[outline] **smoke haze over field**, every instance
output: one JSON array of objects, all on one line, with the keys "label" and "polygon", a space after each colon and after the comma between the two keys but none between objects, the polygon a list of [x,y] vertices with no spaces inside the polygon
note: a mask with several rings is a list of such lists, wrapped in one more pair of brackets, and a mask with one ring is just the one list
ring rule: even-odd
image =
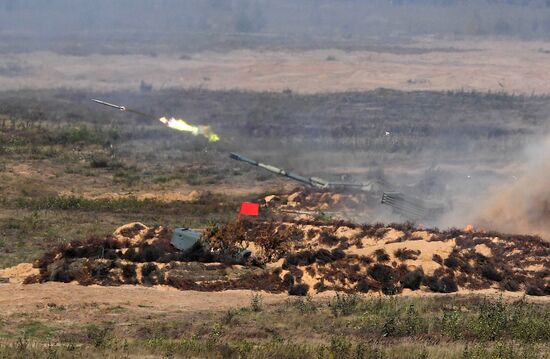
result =
[{"label": "smoke haze over field", "polygon": [[192,44],[185,44],[195,33],[222,34],[269,34],[258,41],[259,46],[273,42],[272,35],[286,36],[285,42],[291,43],[299,37],[322,37],[326,40],[343,40],[350,41],[372,36],[394,37],[436,34],[454,36],[482,35],[513,36],[524,38],[548,38],[550,34],[550,2],[540,0],[520,1],[396,0],[352,0],[342,1],[330,0],[308,1],[276,0],[121,0],[117,1],[105,0],[86,1],[82,0],[5,0],[0,3],[0,33],[9,36],[24,36],[17,38],[19,48],[32,44],[38,46],[37,40],[45,39],[63,41],[85,36],[91,39],[111,40],[130,39],[145,44],[151,44],[159,40],[169,41],[190,49]]},{"label": "smoke haze over field", "polygon": [[547,138],[544,142],[528,148],[524,168],[518,168],[518,175],[511,181],[495,187],[489,199],[481,209],[476,223],[483,228],[493,229],[505,232],[538,234],[544,236],[548,241],[550,237],[550,163],[549,159],[550,149],[550,138]]},{"label": "smoke haze over field", "polygon": [[[0,87],[6,91],[66,88],[70,91],[117,91],[121,104],[154,109],[153,113],[180,115],[196,124],[211,125],[225,138],[234,138],[231,150],[305,175],[347,177],[366,181],[387,174],[388,186],[383,188],[452,204],[452,208],[437,225],[444,227],[473,223],[485,229],[550,235],[549,216],[550,187],[548,158],[550,140],[530,149],[525,158],[518,158],[517,150],[536,137],[547,122],[545,112],[550,86],[550,1],[365,0],[95,0],[6,0],[0,3]],[[136,159],[145,141],[156,142],[160,139],[146,131],[128,154],[128,159]],[[201,165],[210,166],[213,157],[225,158],[220,146]],[[153,97],[127,102],[132,92]],[[192,167],[189,171],[202,180],[205,176]],[[192,94],[178,93],[179,89],[198,89]],[[78,119],[83,110],[76,107],[74,119]],[[27,101],[19,107],[30,113]],[[75,103],[65,92],[61,97]],[[41,111],[36,121],[44,121]],[[13,101],[5,101],[8,110]]]}]

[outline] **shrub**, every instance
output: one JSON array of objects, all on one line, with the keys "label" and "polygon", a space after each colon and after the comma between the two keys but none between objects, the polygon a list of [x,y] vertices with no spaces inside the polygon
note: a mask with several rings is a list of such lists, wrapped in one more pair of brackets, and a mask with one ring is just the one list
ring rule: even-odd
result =
[{"label": "shrub", "polygon": [[381,283],[389,283],[393,281],[394,277],[394,269],[386,265],[380,264],[376,264],[374,265],[368,269],[368,273],[372,278]]},{"label": "shrub", "polygon": [[158,268],[156,264],[152,263],[146,263],[142,266],[141,270],[142,276],[142,283],[145,285],[150,285],[161,284],[163,281],[163,277]]},{"label": "shrub", "polygon": [[495,340],[501,337],[502,332],[504,331],[507,325],[507,320],[506,309],[504,305],[501,301],[493,303],[486,301],[481,304],[479,314],[477,319],[474,323],[473,328],[474,333],[482,340]]},{"label": "shrub", "polygon": [[339,238],[329,233],[325,232],[321,232],[319,240],[320,243],[329,246],[333,246],[339,243]]},{"label": "shrub", "polygon": [[501,282],[500,287],[505,290],[515,292],[519,290],[520,288],[520,284],[514,279],[507,279],[509,278],[505,279]]},{"label": "shrub", "polygon": [[140,248],[138,254],[139,254],[138,258],[140,262],[152,262],[156,261],[164,254],[164,250],[158,246],[145,244],[147,245]]},{"label": "shrub", "polygon": [[339,248],[335,248],[337,249],[333,249],[331,254],[333,259],[336,260],[344,259],[346,256],[345,252],[341,249]]},{"label": "shrub", "polygon": [[383,262],[387,262],[390,260],[390,256],[388,255],[384,249],[381,248],[374,251],[374,254],[377,259],[377,261],[383,263]]},{"label": "shrub", "polygon": [[294,284],[294,278],[291,273],[286,273],[283,277],[283,283],[282,281],[283,286],[288,288],[290,289]]},{"label": "shrub", "polygon": [[358,281],[356,285],[356,289],[358,292],[367,293],[369,290],[369,285],[367,280],[366,279],[362,279]]},{"label": "shrub", "polygon": [[526,290],[526,294],[532,296],[543,296],[544,294],[544,290],[538,286],[534,285],[529,285]]},{"label": "shrub", "polygon": [[462,339],[462,334],[464,318],[464,314],[458,310],[445,310],[443,314],[441,325],[443,334],[444,334],[451,338],[455,340]]},{"label": "shrub", "polygon": [[158,269],[157,265],[153,263],[146,263],[142,266],[141,271],[143,277],[147,277],[149,276]]},{"label": "shrub", "polygon": [[456,292],[458,289],[455,278],[451,276],[446,276],[440,279],[434,276],[428,276],[423,278],[423,284],[427,286],[429,289],[434,292],[447,293]]},{"label": "shrub", "polygon": [[323,291],[327,290],[327,288],[323,281],[320,281],[316,283],[313,288],[317,293],[323,292]]},{"label": "shrub", "polygon": [[256,293],[252,295],[250,302],[250,309],[255,312],[259,312],[262,311],[263,298],[261,294],[260,293]]},{"label": "shrub", "polygon": [[413,250],[405,248],[398,248],[394,253],[395,257],[396,257],[402,261],[403,261],[411,259],[411,260],[415,260],[421,252],[418,250]]},{"label": "shrub", "polygon": [[381,289],[383,294],[388,295],[394,295],[398,294],[401,290],[401,288],[400,287],[395,285],[392,283],[384,283]]},{"label": "shrub", "polygon": [[441,279],[441,292],[444,293],[449,293],[458,291],[458,286],[457,286],[455,278],[451,276],[446,276]]},{"label": "shrub", "polygon": [[307,250],[296,253],[290,253],[286,255],[285,261],[283,264],[283,269],[287,269],[290,265],[295,266],[303,265],[301,266],[309,265],[315,262],[316,257],[311,251]]},{"label": "shrub", "polygon": [[331,252],[332,251],[330,251],[326,249],[319,249],[316,253],[315,258],[316,256],[316,261],[319,263],[325,264],[334,261],[334,258]]},{"label": "shrub", "polygon": [[136,265],[134,264],[127,264],[121,266],[122,274],[125,283],[128,284],[135,284],[137,283],[136,272]]},{"label": "shrub", "polygon": [[503,280],[502,276],[495,268],[488,264],[486,264],[481,266],[480,270],[481,274],[483,277],[492,281],[496,281],[499,282]]},{"label": "shrub", "polygon": [[459,259],[453,254],[450,255],[450,256],[443,261],[443,264],[448,267],[454,269],[458,267],[460,263]]},{"label": "shrub", "polygon": [[296,308],[302,314],[317,312],[318,308],[317,304],[313,301],[311,296],[307,296],[305,300],[301,299],[298,299],[292,302],[292,306]]},{"label": "shrub", "polygon": [[417,269],[404,275],[400,282],[403,288],[407,288],[413,290],[417,290],[419,289],[423,279],[424,275],[423,270],[421,269]]},{"label": "shrub", "polygon": [[332,312],[335,317],[342,315],[346,316],[351,314],[357,310],[361,302],[359,297],[354,294],[342,294],[336,293],[335,297],[330,301],[329,306]]},{"label": "shrub", "polygon": [[298,296],[304,296],[308,294],[309,289],[309,285],[305,284],[301,283],[303,284],[296,284],[289,288],[288,293],[289,295]]}]

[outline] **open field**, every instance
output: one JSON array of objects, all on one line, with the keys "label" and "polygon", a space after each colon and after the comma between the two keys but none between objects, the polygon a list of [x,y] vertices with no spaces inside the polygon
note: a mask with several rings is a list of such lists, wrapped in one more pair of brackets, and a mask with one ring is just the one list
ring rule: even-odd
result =
[{"label": "open field", "polygon": [[[66,2],[68,16],[55,8],[64,4],[12,0],[0,5],[0,287],[0,358],[106,358],[550,358],[550,183],[548,175],[550,88],[550,8],[543,2],[526,2],[519,12],[515,4],[394,1],[181,1]],[[299,184],[229,158],[230,151],[298,173],[338,182],[369,182],[369,191],[358,193],[302,188]],[[399,192],[433,205],[435,214],[410,221],[410,217],[381,204],[382,191]],[[170,129],[154,118],[179,116],[191,123],[209,126],[221,138],[218,143]],[[203,229],[202,245],[183,253],[170,244],[173,227]],[[242,201],[261,202],[260,218],[234,220]],[[151,120],[94,104],[89,99],[98,98],[151,114]],[[246,247],[251,257],[235,259]]]},{"label": "open field", "polygon": [[157,89],[192,87],[214,90],[228,90],[277,91],[290,90],[301,93],[309,93],[374,90],[380,87],[407,91],[424,90],[444,91],[449,90],[508,92],[526,94],[550,92],[549,57],[550,43],[541,41],[523,42],[511,39],[491,41],[485,39],[446,41],[430,38],[401,41],[396,45],[382,45],[381,41],[365,42],[353,51],[326,48],[306,50],[243,50],[212,47],[199,52],[179,52],[174,48],[151,50],[147,53],[127,54],[75,54],[47,51],[0,53],[0,85],[4,90],[66,88],[105,91],[119,90],[138,91],[141,80]]},{"label": "open field", "polygon": [[220,293],[170,292],[135,287],[109,288],[81,288],[68,284],[30,285],[12,292],[22,304],[14,306],[12,298],[4,298],[5,291],[0,292],[0,302],[5,310],[0,317],[0,352],[4,357],[41,356],[44,351],[55,357],[69,357],[85,355],[89,357],[140,357],[145,356],[234,358],[238,357],[257,358],[275,357],[294,358],[406,358],[413,357],[436,358],[444,357],[455,358],[507,357],[544,358],[548,356],[548,307],[534,301],[519,298],[504,301],[497,296],[479,297],[452,296],[425,298],[367,298],[350,295],[328,295],[323,298],[287,299],[283,297],[259,293],[232,291]]},{"label": "open field", "polygon": [[[209,222],[232,217],[239,200],[256,198],[264,193],[288,191],[295,184],[227,159],[227,152],[234,151],[305,174],[336,180],[343,178],[359,180],[380,179],[397,185],[428,179],[430,184],[419,193],[432,194],[451,184],[458,186],[466,184],[470,195],[486,190],[486,183],[509,178],[518,172],[519,148],[542,136],[547,125],[548,98],[543,96],[512,96],[504,94],[375,91],[317,95],[278,93],[227,92],[198,90],[174,90],[144,94],[109,93],[105,94],[53,90],[8,92],[0,95],[1,195],[2,266],[12,265],[65,241],[94,234],[109,233],[124,222],[141,221],[148,224],[203,226]],[[89,97],[103,97],[128,104],[155,114],[185,113],[189,121],[211,125],[222,137],[222,142],[210,144],[204,140],[166,129],[157,123],[99,109],[89,102]]]}]

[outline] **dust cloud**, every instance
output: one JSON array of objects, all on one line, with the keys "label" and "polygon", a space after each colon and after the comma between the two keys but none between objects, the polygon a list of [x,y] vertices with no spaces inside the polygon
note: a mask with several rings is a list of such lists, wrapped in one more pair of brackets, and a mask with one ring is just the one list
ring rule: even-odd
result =
[{"label": "dust cloud", "polygon": [[512,177],[512,180],[495,187],[485,204],[481,206],[475,223],[481,228],[513,233],[522,233],[537,234],[543,236],[546,240],[550,240],[550,156],[550,136],[543,141],[527,150],[527,157],[522,168],[518,168],[518,175]]}]

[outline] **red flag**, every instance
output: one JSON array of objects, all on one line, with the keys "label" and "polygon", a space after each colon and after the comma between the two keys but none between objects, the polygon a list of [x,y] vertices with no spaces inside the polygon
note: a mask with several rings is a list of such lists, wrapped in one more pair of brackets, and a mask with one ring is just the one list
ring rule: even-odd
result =
[{"label": "red flag", "polygon": [[242,202],[240,206],[240,210],[239,214],[253,216],[258,216],[259,214],[259,204],[255,203],[247,202]]}]

